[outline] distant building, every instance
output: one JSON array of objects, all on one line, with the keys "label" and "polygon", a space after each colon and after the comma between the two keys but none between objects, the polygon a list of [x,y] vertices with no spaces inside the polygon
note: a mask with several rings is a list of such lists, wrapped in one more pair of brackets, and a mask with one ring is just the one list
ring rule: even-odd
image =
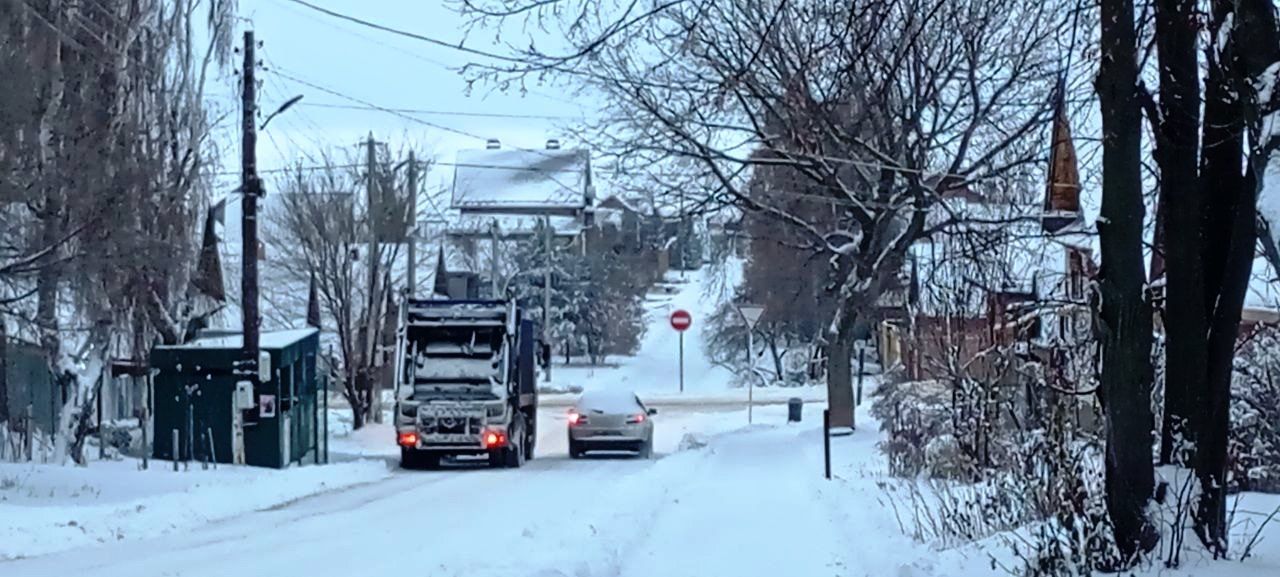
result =
[{"label": "distant building", "polygon": [[479,292],[480,296],[492,296],[495,268],[500,277],[504,276],[502,254],[510,242],[528,239],[538,231],[541,222],[548,222],[556,243],[575,245],[586,251],[587,231],[594,223],[596,190],[589,151],[581,149],[562,149],[558,140],[549,140],[544,149],[503,149],[498,139],[489,140],[485,149],[458,151],[454,165],[450,206],[456,213],[446,226],[444,239],[447,271],[451,278],[467,275],[467,293]]}]

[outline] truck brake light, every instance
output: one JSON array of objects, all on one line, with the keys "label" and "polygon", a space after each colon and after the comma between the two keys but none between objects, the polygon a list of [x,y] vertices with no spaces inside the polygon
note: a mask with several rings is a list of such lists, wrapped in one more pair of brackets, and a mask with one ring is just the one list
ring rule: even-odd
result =
[{"label": "truck brake light", "polygon": [[483,439],[486,448],[492,448],[504,446],[507,441],[504,433],[496,431],[491,431],[486,433]]},{"label": "truck brake light", "polygon": [[407,447],[415,447],[418,443],[418,435],[414,432],[401,432],[398,436],[398,444]]}]

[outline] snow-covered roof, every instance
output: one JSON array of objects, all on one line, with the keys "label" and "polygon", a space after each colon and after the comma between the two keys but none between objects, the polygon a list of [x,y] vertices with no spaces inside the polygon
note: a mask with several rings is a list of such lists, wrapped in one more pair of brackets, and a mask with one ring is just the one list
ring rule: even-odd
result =
[{"label": "snow-covered roof", "polygon": [[[450,236],[491,235],[491,223],[497,222],[500,237],[532,234],[538,230],[538,222],[544,217],[531,215],[491,215],[470,213],[459,215],[450,222],[446,231]],[[582,231],[583,225],[580,218],[568,216],[550,216],[550,223],[555,236],[576,236]]]},{"label": "snow-covered roof", "polygon": [[574,149],[519,150],[483,149],[457,151],[451,203],[451,208],[470,211],[508,211],[519,210],[572,211],[584,209],[588,203],[588,188],[591,184],[590,158],[587,150]]},{"label": "snow-covered roof", "polygon": [[[309,336],[319,331],[309,326],[308,328],[284,330],[261,333],[259,344],[261,348],[270,349],[284,348]],[[168,346],[164,348],[185,349],[196,349],[207,348],[230,349],[243,347],[243,335],[238,334],[223,334],[214,336],[200,337],[186,344]]]},{"label": "snow-covered roof", "polygon": [[1036,293],[1036,297],[1061,299],[1065,296],[1070,250],[1075,250],[1094,258],[1096,238],[1082,221],[1073,223],[1055,233],[1045,233],[1038,219],[1038,211],[1016,206],[970,202],[965,199],[947,199],[946,214],[929,216],[940,223],[944,217],[954,217],[966,222],[949,228],[928,241],[918,242],[910,250],[916,265],[921,295],[918,305],[923,313],[940,312],[942,308],[955,312],[960,306],[975,312],[983,310],[987,291]]}]

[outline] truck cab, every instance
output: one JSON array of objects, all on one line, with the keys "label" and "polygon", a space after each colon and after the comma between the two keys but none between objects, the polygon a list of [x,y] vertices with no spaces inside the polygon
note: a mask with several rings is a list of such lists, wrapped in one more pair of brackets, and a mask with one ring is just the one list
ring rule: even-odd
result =
[{"label": "truck cab", "polygon": [[460,455],[487,455],[492,467],[518,467],[533,455],[536,433],[535,339],[532,322],[523,318],[522,310],[512,301],[407,300],[402,305],[397,342],[395,427],[403,468],[431,468],[439,465],[442,458]]}]

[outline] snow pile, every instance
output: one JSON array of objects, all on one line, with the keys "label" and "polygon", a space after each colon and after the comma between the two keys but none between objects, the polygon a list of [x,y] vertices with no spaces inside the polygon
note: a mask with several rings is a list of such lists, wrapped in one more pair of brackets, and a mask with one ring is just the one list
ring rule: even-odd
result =
[{"label": "snow pile", "polygon": [[274,507],[315,494],[385,478],[389,473],[384,462],[364,461],[339,465],[304,467],[284,470],[221,466],[216,470],[194,470],[173,473],[170,462],[152,461],[150,470],[138,470],[136,460],[94,462],[89,468],[49,465],[0,463],[0,560],[34,556],[115,541],[146,539],[189,529],[211,522]]}]

